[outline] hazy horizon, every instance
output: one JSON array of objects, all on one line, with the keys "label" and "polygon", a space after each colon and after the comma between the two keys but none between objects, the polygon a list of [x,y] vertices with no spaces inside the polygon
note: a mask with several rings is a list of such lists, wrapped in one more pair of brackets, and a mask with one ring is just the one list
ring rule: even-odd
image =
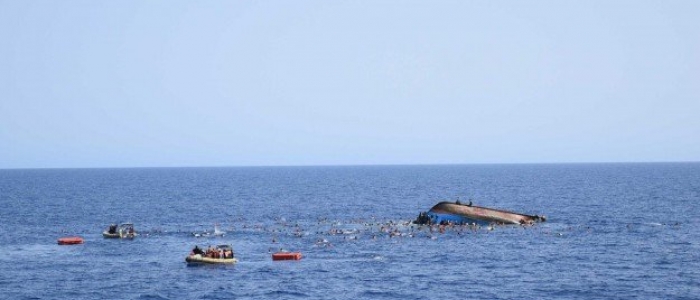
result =
[{"label": "hazy horizon", "polygon": [[419,167],[424,166],[428,167],[433,166],[495,166],[502,165],[506,166],[521,165],[615,165],[621,165],[666,164],[698,164],[700,161],[664,161],[634,162],[548,162],[526,163],[455,163],[433,164],[429,163],[425,164],[420,163],[410,164],[383,164],[325,165],[227,165],[191,166],[107,166],[103,167],[99,166],[89,167],[35,167],[13,168],[0,168],[0,170],[35,170],[88,169],[155,169],[200,168],[204,169],[211,168],[316,168],[320,168],[367,167]]}]

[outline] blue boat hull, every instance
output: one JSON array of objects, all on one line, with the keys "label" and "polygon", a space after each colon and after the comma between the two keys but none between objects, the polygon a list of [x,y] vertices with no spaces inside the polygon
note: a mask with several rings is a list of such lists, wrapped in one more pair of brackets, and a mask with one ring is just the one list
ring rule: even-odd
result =
[{"label": "blue boat hull", "polygon": [[466,216],[454,214],[438,213],[428,211],[427,214],[431,221],[431,224],[438,224],[449,223],[461,225],[464,224],[468,224],[487,225],[493,222],[472,218]]}]

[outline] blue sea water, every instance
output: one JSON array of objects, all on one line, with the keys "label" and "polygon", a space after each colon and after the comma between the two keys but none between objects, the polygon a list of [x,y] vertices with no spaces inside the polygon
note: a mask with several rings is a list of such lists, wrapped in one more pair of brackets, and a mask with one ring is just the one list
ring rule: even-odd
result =
[{"label": "blue sea water", "polygon": [[[427,299],[699,299],[700,291],[700,163],[651,163],[647,164],[583,164],[300,167],[86,169],[0,170],[0,299]],[[479,205],[548,216],[548,221],[531,227],[505,226],[473,229],[456,226],[442,233],[407,223],[439,201],[458,197]],[[233,266],[188,267],[183,260],[194,245],[204,246],[231,243],[240,262]],[[100,233],[111,223],[131,221],[142,235],[133,240],[105,240]],[[270,254],[281,249],[303,252],[301,261],[272,262]],[[82,235],[85,245],[57,246],[59,236]],[[216,222],[227,234],[222,237],[194,237],[191,232],[212,231]]]}]

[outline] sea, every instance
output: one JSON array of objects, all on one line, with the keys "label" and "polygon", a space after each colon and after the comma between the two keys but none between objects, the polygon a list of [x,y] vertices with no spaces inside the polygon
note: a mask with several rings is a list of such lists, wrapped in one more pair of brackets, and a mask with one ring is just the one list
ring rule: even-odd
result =
[{"label": "sea", "polygon": [[[700,163],[602,163],[598,164],[518,164],[179,168],[50,169],[0,169],[0,299],[700,299]],[[548,221],[531,226],[510,225],[478,226],[418,226],[410,222],[440,201],[459,201],[546,217]],[[184,260],[194,246],[207,247],[221,244],[231,244],[239,261],[236,265],[189,266]],[[134,239],[104,239],[102,233],[111,223],[132,222],[140,235]],[[297,261],[272,261],[271,254],[280,251],[302,252],[302,259]],[[84,245],[57,245],[58,237],[82,236]],[[222,237],[210,234],[216,226],[225,233]]]}]

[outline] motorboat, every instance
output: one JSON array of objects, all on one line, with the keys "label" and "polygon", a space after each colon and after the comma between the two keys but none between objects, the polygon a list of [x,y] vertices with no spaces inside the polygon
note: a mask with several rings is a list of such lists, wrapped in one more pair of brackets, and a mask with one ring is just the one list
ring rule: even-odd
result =
[{"label": "motorboat", "polygon": [[225,245],[218,245],[215,247],[209,247],[208,249],[204,250],[196,246],[185,259],[188,265],[208,264],[234,264],[238,262],[237,258],[235,256],[232,246],[224,244]]},{"label": "motorboat", "polygon": [[134,229],[133,223],[123,223],[121,224],[111,224],[108,229],[103,232],[103,238],[120,238],[133,239],[138,235]]}]

